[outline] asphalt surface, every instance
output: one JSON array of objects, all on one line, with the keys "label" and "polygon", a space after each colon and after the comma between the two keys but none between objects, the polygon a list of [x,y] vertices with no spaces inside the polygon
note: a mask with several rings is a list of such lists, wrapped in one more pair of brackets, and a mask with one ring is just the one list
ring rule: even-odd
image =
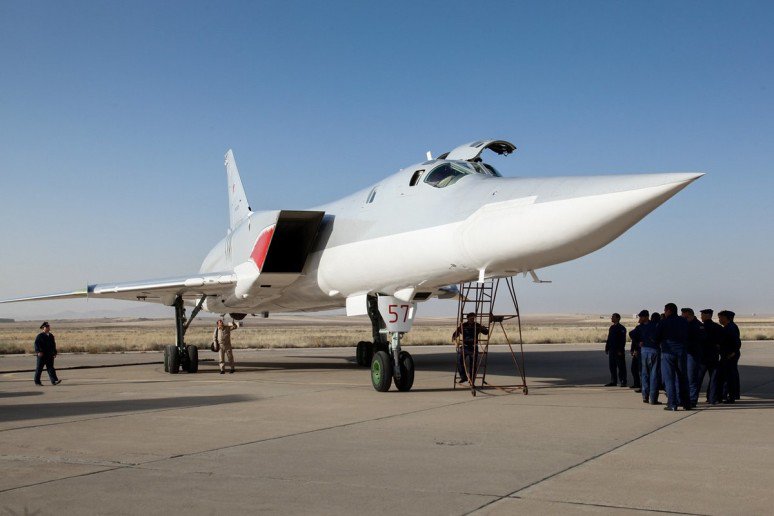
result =
[{"label": "asphalt surface", "polygon": [[[0,514],[233,514],[256,513],[303,514],[569,514],[584,513],[771,514],[774,500],[774,344],[766,342],[745,342],[740,366],[743,396],[738,404],[671,413],[644,403],[631,389],[600,387],[607,379],[607,357],[594,345],[533,345],[525,347],[529,395],[490,389],[473,397],[468,389],[453,389],[454,356],[451,347],[410,348],[418,368],[412,392],[374,392],[367,370],[354,366],[354,349],[235,351],[238,372],[219,376],[215,362],[203,362],[196,375],[163,373],[160,354],[61,355],[57,360],[62,385],[37,387],[32,381],[33,356],[2,356],[0,364]],[[513,383],[511,358],[501,348],[490,357],[489,379],[500,385]]]}]

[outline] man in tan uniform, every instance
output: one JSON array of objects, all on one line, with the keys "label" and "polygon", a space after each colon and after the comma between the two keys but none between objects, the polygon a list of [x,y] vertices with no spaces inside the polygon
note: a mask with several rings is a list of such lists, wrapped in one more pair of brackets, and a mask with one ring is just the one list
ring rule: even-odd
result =
[{"label": "man in tan uniform", "polygon": [[233,354],[230,333],[239,327],[234,320],[230,325],[225,325],[223,320],[219,319],[213,335],[213,340],[217,345],[218,347],[220,374],[225,374],[225,362],[227,357],[230,368],[230,373],[235,373]]}]

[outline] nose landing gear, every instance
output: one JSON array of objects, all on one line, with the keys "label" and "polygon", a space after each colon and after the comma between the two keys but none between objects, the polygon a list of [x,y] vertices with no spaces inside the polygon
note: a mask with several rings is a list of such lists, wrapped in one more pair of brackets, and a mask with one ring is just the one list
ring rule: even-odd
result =
[{"label": "nose landing gear", "polygon": [[[413,385],[415,373],[414,362],[409,352],[401,351],[401,338],[412,326],[416,304],[403,301],[391,296],[381,296],[369,298],[369,314],[374,332],[375,343],[365,342],[359,342],[357,349],[357,361],[359,365],[366,365],[366,361],[373,354],[370,364],[372,385],[376,391],[387,392],[393,382],[399,391],[409,391]],[[390,333],[391,337],[388,345],[386,337]]]}]

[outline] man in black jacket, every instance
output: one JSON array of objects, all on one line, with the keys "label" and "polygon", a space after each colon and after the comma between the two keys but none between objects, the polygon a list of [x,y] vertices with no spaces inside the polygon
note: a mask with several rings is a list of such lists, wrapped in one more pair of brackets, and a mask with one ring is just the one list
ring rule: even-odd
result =
[{"label": "man in black jacket", "polygon": [[[489,329],[475,321],[476,313],[472,312],[467,314],[466,321],[459,326],[452,335],[452,340],[457,343],[458,361],[457,365],[460,378],[458,383],[464,383],[470,380],[475,381],[478,358],[478,338],[479,334],[488,335]],[[461,342],[457,339],[461,336]]]},{"label": "man in black jacket", "polygon": [[641,357],[642,349],[646,336],[645,329],[649,321],[649,310],[641,310],[638,315],[638,324],[629,334],[631,341],[630,353],[632,358],[631,367],[631,372],[633,376],[633,387],[637,393],[642,392],[641,385]]},{"label": "man in black jacket", "polygon": [[723,403],[734,403],[740,396],[740,384],[738,368],[738,362],[740,357],[741,341],[739,328],[734,322],[735,313],[729,310],[725,310],[718,313],[720,323],[723,327],[720,354],[720,362]]},{"label": "man in black jacket", "polygon": [[54,336],[50,331],[50,326],[48,322],[43,322],[39,328],[43,331],[37,335],[34,345],[37,360],[34,380],[36,385],[42,385],[41,380],[41,375],[45,364],[50,381],[54,385],[61,383],[57,376],[54,366],[54,359],[57,355],[56,344]]},{"label": "man in black jacket", "polygon": [[703,342],[702,359],[702,363],[699,370],[698,383],[700,389],[705,375],[708,374],[708,384],[706,394],[706,399],[707,403],[714,405],[720,401],[722,393],[718,390],[719,368],[719,356],[723,333],[723,328],[711,319],[714,312],[712,309],[704,309],[700,312],[705,331],[705,338]]},{"label": "man in black jacket", "polygon": [[609,329],[608,336],[606,341],[605,352],[608,356],[608,360],[611,379],[605,386],[617,386],[617,380],[620,380],[620,387],[627,387],[627,376],[625,355],[626,341],[626,328],[620,324],[620,315],[614,312],[611,317],[612,324]]}]

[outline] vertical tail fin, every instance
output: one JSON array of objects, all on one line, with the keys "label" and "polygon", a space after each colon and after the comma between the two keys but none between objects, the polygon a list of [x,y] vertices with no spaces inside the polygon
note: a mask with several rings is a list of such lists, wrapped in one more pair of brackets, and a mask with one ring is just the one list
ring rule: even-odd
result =
[{"label": "vertical tail fin", "polygon": [[230,148],[225,155],[225,162],[228,184],[229,208],[229,229],[233,231],[238,224],[248,216],[251,211],[241,180],[235,161],[233,153]]}]

